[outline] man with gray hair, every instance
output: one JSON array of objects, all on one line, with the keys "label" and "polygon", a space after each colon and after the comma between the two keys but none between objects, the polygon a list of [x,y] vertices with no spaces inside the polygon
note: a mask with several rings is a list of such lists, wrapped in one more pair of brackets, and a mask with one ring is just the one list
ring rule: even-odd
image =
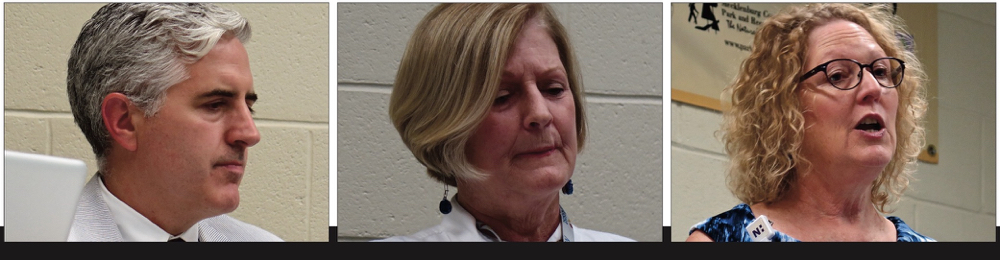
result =
[{"label": "man with gray hair", "polygon": [[151,3],[129,4],[114,3],[102,7],[84,25],[73,48],[68,64],[67,89],[74,118],[96,154],[99,171],[86,185],[79,201],[68,241],[282,241],[279,237],[260,228],[224,215],[235,210],[239,203],[239,187],[247,160],[247,149],[261,140],[252,117],[252,107],[256,100],[247,52],[243,45],[251,36],[249,23],[238,13],[208,4],[161,4]]}]

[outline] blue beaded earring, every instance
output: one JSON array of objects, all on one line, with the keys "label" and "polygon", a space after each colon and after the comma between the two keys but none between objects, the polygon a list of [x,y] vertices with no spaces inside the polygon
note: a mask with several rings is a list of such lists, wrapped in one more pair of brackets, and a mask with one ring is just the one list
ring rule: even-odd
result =
[{"label": "blue beaded earring", "polygon": [[573,192],[573,184],[571,178],[564,186],[562,189],[562,193],[566,194],[567,195],[571,195]]},{"label": "blue beaded earring", "polygon": [[447,199],[448,190],[448,186],[449,185],[445,184],[445,189],[444,196],[442,200],[439,204],[439,211],[444,214],[446,214],[450,213],[452,209],[452,205],[451,204]]}]

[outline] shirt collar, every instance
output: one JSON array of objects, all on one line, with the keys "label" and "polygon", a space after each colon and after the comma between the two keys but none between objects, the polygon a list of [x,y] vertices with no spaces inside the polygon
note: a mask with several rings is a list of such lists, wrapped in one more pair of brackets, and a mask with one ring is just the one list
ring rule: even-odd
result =
[{"label": "shirt collar", "polygon": [[449,213],[443,215],[442,224],[443,231],[455,237],[458,241],[475,240],[474,238],[479,238],[479,241],[492,241],[487,237],[476,230],[476,219],[457,202],[457,194],[450,199],[453,210]]},{"label": "shirt collar", "polygon": [[[459,226],[471,224],[478,234],[481,239],[485,241],[498,242],[503,242],[489,226],[477,220],[460,205],[457,201],[457,194],[454,194],[451,200],[453,207],[452,212],[444,216],[445,219],[444,223],[452,222],[458,224]],[[560,214],[561,222],[547,240],[547,242],[570,242],[574,241],[573,227],[564,211],[560,205]]]},{"label": "shirt collar", "polygon": [[124,240],[128,242],[164,242],[174,238],[180,238],[188,242],[198,242],[199,224],[197,223],[178,236],[172,236],[111,193],[104,184],[102,178],[98,178],[101,189],[101,194],[111,213],[112,218],[119,229]]}]

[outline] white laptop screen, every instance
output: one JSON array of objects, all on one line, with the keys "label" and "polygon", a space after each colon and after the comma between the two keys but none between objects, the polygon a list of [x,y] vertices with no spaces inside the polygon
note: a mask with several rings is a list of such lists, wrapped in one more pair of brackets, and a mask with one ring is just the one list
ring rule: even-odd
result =
[{"label": "white laptop screen", "polygon": [[4,151],[4,225],[5,241],[66,241],[72,222],[77,202],[87,177],[87,168],[84,162],[79,160],[9,151]]}]

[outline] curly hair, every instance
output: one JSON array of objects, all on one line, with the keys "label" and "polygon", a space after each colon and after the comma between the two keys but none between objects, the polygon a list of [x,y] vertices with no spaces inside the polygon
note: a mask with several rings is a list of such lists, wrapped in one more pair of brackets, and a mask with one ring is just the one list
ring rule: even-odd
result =
[{"label": "curly hair", "polygon": [[724,90],[723,99],[731,96],[731,107],[723,113],[722,138],[731,162],[727,171],[727,186],[736,197],[747,204],[775,202],[780,199],[795,181],[796,171],[807,171],[812,164],[800,154],[804,138],[805,120],[796,90],[808,47],[807,36],[815,28],[835,20],[844,20],[858,24],[868,32],[887,55],[905,60],[906,70],[903,81],[897,88],[899,95],[899,111],[896,116],[896,132],[899,137],[890,162],[872,184],[871,201],[880,212],[888,213],[887,207],[897,202],[909,184],[916,165],[916,159],[924,144],[924,130],[922,119],[927,108],[925,89],[926,75],[909,42],[899,39],[908,34],[902,20],[890,12],[887,5],[812,4],[786,8],[764,21],[755,34],[751,54],[742,63],[735,81]]},{"label": "curly hair", "polygon": [[566,31],[549,5],[543,4],[440,4],[429,12],[417,26],[402,57],[390,97],[389,115],[401,138],[417,160],[427,168],[428,175],[448,185],[457,186],[456,178],[478,179],[484,176],[467,160],[465,152],[467,142],[477,126],[483,121],[497,94],[507,58],[524,24],[534,17],[540,19],[557,47],[559,55],[567,74],[569,87],[574,99],[578,150],[582,149],[586,136],[586,123],[583,86],[575,56]]}]

